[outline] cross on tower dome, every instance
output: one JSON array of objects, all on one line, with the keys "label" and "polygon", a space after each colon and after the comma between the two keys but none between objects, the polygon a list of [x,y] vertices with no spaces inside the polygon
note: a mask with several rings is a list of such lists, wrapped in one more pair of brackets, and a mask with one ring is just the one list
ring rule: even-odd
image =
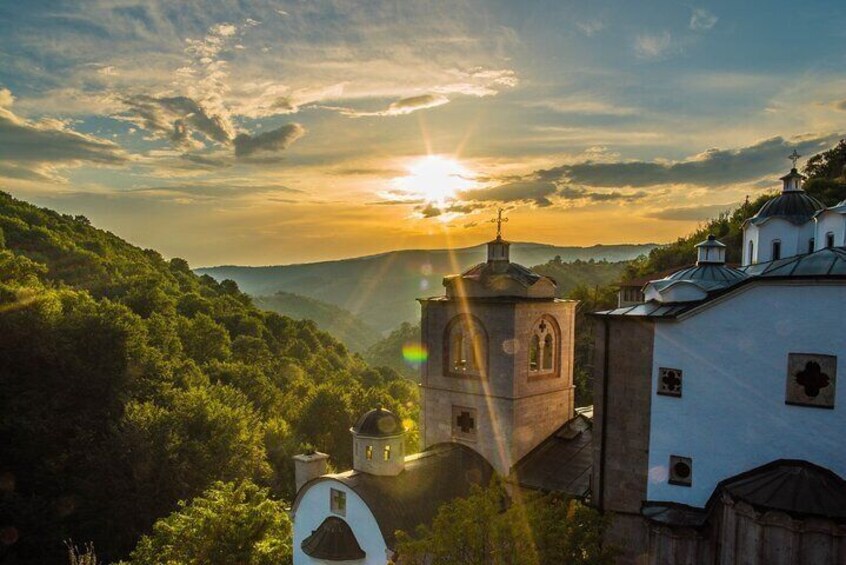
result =
[{"label": "cross on tower dome", "polygon": [[793,168],[796,169],[798,160],[803,156],[799,154],[798,153],[795,148],[790,156],[789,154],[788,158],[793,162]]},{"label": "cross on tower dome", "polygon": [[506,223],[510,220],[502,216],[504,210],[500,207],[498,210],[497,218],[491,219],[490,222],[497,224],[497,239],[501,239],[502,231],[502,223]]}]

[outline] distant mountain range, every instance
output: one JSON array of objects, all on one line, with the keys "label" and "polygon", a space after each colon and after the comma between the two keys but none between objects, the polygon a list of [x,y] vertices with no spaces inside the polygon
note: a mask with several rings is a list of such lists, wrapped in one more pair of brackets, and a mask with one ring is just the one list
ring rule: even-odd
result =
[{"label": "distant mountain range", "polygon": [[[357,258],[314,263],[259,267],[223,266],[196,269],[196,273],[209,275],[218,280],[229,279],[236,281],[242,290],[256,297],[272,296],[280,291],[304,296],[343,308],[380,333],[390,331],[404,321],[416,322],[419,317],[419,307],[415,299],[440,294],[442,277],[447,274],[460,272],[485,259],[486,249],[484,245],[453,250],[404,250]],[[656,244],[598,245],[590,247],[563,247],[533,243],[513,243],[511,247],[511,261],[530,266],[546,263],[559,255],[562,261],[589,260],[624,261],[648,253]],[[269,300],[261,297],[260,302]],[[265,307],[271,308],[269,301]]]}]

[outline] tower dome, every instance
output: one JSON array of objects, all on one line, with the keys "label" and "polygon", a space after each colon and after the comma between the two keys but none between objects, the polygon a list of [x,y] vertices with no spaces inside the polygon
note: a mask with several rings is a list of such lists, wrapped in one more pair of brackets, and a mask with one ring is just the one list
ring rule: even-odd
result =
[{"label": "tower dome", "polygon": [[802,188],[802,181],[806,178],[793,167],[789,174],[780,178],[783,182],[783,189],[781,194],[765,203],[757,213],[749,221],[754,224],[759,224],[771,218],[781,218],[797,225],[804,224],[812,219],[817,212],[825,207],[822,202],[806,193]]},{"label": "tower dome", "polygon": [[362,415],[350,430],[353,436],[353,470],[374,475],[393,476],[400,474],[404,469],[404,441],[405,429],[400,419],[393,413],[380,406]]}]

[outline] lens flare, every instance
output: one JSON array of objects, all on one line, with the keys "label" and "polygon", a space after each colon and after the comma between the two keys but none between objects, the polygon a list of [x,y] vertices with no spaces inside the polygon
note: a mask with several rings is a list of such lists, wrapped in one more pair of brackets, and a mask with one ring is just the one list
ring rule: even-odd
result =
[{"label": "lens flare", "polygon": [[419,365],[424,362],[425,362],[428,356],[428,352],[422,344],[418,343],[407,343],[403,345],[402,351],[403,359],[408,363],[412,365]]}]

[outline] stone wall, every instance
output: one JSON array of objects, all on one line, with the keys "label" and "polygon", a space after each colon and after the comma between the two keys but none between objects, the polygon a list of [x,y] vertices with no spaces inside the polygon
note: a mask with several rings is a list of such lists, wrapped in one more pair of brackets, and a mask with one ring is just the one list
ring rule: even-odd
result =
[{"label": "stone wall", "polygon": [[646,563],[648,558],[648,532],[646,522],[640,515],[641,505],[646,498],[648,471],[652,361],[654,326],[649,320],[616,318],[597,318],[595,332],[594,387],[594,459],[592,483],[593,502],[603,511],[612,513],[613,518],[606,540],[620,549],[619,563]]},{"label": "stone wall", "polygon": [[[422,337],[430,354],[421,373],[422,396],[421,429],[424,448],[438,443],[456,441],[467,445],[481,454],[502,474],[507,474],[515,463],[572,417],[574,392],[572,382],[575,302],[560,300],[535,300],[436,299],[423,302]],[[484,377],[458,377],[447,374],[445,332],[451,320],[460,315],[471,315],[485,330],[487,354],[487,371]],[[529,375],[529,344],[534,326],[543,316],[554,322],[559,346],[555,356],[554,372],[538,377]],[[454,419],[456,406],[466,408],[472,413],[476,431],[472,434],[456,433]]]}]

